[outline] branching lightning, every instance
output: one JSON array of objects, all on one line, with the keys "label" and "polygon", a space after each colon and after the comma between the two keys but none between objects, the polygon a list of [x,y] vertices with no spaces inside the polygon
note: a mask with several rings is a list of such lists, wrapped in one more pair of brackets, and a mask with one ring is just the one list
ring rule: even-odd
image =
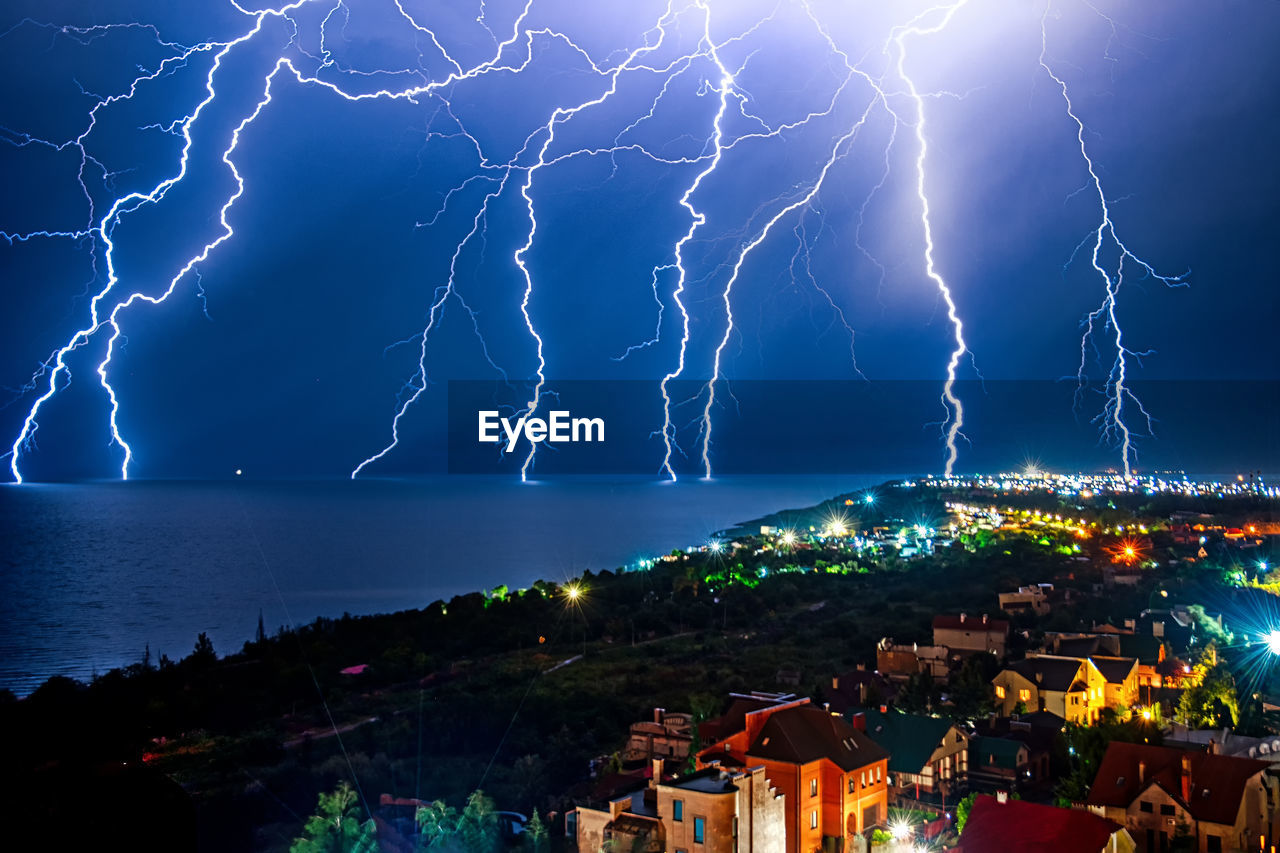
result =
[{"label": "branching lightning", "polygon": [[[282,97],[281,80],[369,110],[394,101],[423,110],[425,126],[418,166],[429,169],[428,145],[440,139],[464,143],[473,168],[415,223],[420,229],[453,229],[447,271],[421,283],[423,326],[391,346],[413,345],[417,361],[399,389],[384,446],[352,467],[351,478],[373,472],[399,448],[409,415],[430,387],[433,342],[448,310],[468,317],[486,363],[502,378],[523,378],[530,390],[518,414],[533,417],[551,388],[557,341],[537,320],[545,284],[534,249],[554,226],[538,205],[565,164],[587,158],[608,158],[611,181],[637,160],[669,170],[679,181],[660,213],[678,224],[668,242],[645,261],[655,311],[652,336],[613,351],[613,361],[655,359],[663,366],[653,373],[662,407],[653,436],[661,441],[660,474],[676,480],[681,431],[696,429],[702,476],[711,477],[715,415],[729,382],[729,352],[745,275],[778,225],[790,222],[798,245],[790,263],[825,300],[824,310],[848,332],[854,371],[861,376],[853,346],[857,322],[845,294],[814,273],[806,220],[824,217],[824,192],[840,175],[839,163],[867,172],[874,184],[856,209],[850,236],[856,249],[879,270],[878,292],[890,274],[862,236],[870,208],[883,196],[906,193],[919,222],[905,231],[923,234],[922,268],[945,308],[950,327],[942,393],[945,475],[953,474],[966,415],[956,387],[962,362],[972,358],[953,288],[940,270],[928,187],[943,178],[930,174],[925,100],[944,93],[922,91],[909,72],[908,46],[942,34],[968,0],[954,0],[904,15],[855,62],[808,0],[780,0],[761,17],[738,21],[729,5],[708,0],[668,0],[627,44],[602,48],[540,19],[536,0],[520,0],[501,17],[480,0],[476,18],[480,45],[456,46],[422,4],[391,0],[388,21],[417,54],[406,63],[362,67],[343,54],[362,8],[345,0],[304,0],[259,10],[228,0],[245,22],[235,36],[188,45],[168,40],[155,25],[136,22],[77,27],[22,20],[0,34],[0,40],[31,26],[86,47],[127,30],[153,40],[160,57],[112,94],[95,94],[80,86],[87,108],[69,139],[52,139],[0,125],[0,145],[72,155],[86,219],[0,230],[0,240],[13,250],[37,241],[61,241],[89,255],[88,318],[47,355],[13,397],[31,402],[7,454],[13,481],[23,483],[23,462],[34,449],[44,405],[71,383],[71,357],[92,344],[103,349],[94,371],[106,400],[110,438],[124,480],[136,458],[122,426],[122,400],[110,372],[126,340],[125,321],[188,286],[207,312],[209,267],[220,246],[235,238],[235,209],[247,193],[241,141],[256,121]],[[1129,410],[1152,423],[1130,386],[1131,364],[1145,354],[1128,347],[1121,329],[1117,299],[1126,271],[1178,286],[1184,278],[1163,276],[1121,243],[1067,83],[1048,62],[1048,6],[1045,10],[1038,66],[1059,86],[1102,216],[1087,240],[1104,299],[1085,319],[1078,381],[1084,389],[1089,349],[1108,331],[1115,356],[1107,380],[1102,435],[1118,444],[1128,475],[1134,452]],[[207,178],[191,150],[212,143],[231,185],[212,207],[217,224],[198,250],[149,288],[122,280],[117,257],[117,226],[137,212],[164,204],[174,186]],[[203,83],[181,110],[139,128],[172,134],[181,146],[167,174],[144,189],[116,193],[121,176],[94,147],[102,116],[146,98],[163,81],[190,72]],[[542,73],[542,59],[552,47],[565,52],[580,88],[552,93],[545,111],[521,128],[504,151],[454,109],[469,85]],[[784,19],[826,45],[812,65],[812,80],[826,80],[816,103],[804,103],[780,121],[752,95],[758,64],[772,25]],[[515,368],[487,342],[464,258],[487,253],[490,241],[503,244],[502,262],[519,292],[517,305],[528,359]],[[722,214],[712,201],[723,185],[742,182],[755,149],[806,149],[805,172],[787,188],[750,201],[742,213]],[[890,123],[882,149],[854,158],[860,134],[874,115]],[[490,235],[490,216],[510,202],[522,212],[515,234]],[[906,142],[914,143],[912,176],[900,186],[891,169],[892,151]],[[225,69],[232,57],[262,55],[250,88]],[[691,400],[674,400],[674,385],[693,377],[702,388]],[[700,414],[689,424],[677,423],[676,410],[696,400]],[[245,111],[223,118],[213,104],[241,99]],[[524,480],[534,471],[536,444],[530,444],[519,469]],[[669,114],[682,122],[665,139]]]},{"label": "branching lightning", "polygon": [[[1082,241],[1081,247],[1092,240],[1090,260],[1093,269],[1103,282],[1105,295],[1099,307],[1087,315],[1081,340],[1081,355],[1077,378],[1077,403],[1087,381],[1088,349],[1097,331],[1095,323],[1102,322],[1104,331],[1110,328],[1115,354],[1104,389],[1106,400],[1103,411],[1099,416],[1103,438],[1119,445],[1125,478],[1131,477],[1135,453],[1133,433],[1126,419],[1126,403],[1130,403],[1143,420],[1148,435],[1152,429],[1152,417],[1126,383],[1130,359],[1138,360],[1151,353],[1134,351],[1126,346],[1117,311],[1117,297],[1124,280],[1124,266],[1127,261],[1137,264],[1147,277],[1156,279],[1169,286],[1186,286],[1186,274],[1175,276],[1160,275],[1148,262],[1133,254],[1117,234],[1106,195],[1085,140],[1086,129],[1073,104],[1065,81],[1048,63],[1048,19],[1053,4],[1047,3],[1041,21],[1041,46],[1039,65],[1060,89],[1067,114],[1074,126],[1081,156],[1086,166],[1089,179],[1086,185],[1095,191],[1101,217],[1091,236]],[[1105,266],[1102,256],[1109,239],[1120,255],[1113,268]]]}]

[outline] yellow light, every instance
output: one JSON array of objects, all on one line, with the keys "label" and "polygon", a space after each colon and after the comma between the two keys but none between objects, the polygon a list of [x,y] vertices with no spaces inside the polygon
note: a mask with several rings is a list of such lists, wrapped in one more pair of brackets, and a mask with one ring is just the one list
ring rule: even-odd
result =
[{"label": "yellow light", "polygon": [[571,584],[565,587],[565,593],[569,600],[576,602],[579,598],[581,594],[581,588],[576,584]]},{"label": "yellow light", "polygon": [[1150,720],[1152,715],[1150,709],[1144,709],[1142,712],[1142,716],[1144,720]]}]

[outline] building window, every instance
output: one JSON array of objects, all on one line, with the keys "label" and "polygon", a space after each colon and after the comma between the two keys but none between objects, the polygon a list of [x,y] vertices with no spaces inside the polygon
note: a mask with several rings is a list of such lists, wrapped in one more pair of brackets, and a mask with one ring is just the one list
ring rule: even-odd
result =
[{"label": "building window", "polygon": [[818,814],[817,810],[812,810],[810,813],[810,822],[809,820],[810,829],[816,829],[818,826]]},{"label": "building window", "polygon": [[855,793],[856,787],[856,783],[855,779],[851,775],[848,780],[848,789],[850,794]]},{"label": "building window", "polygon": [[1006,698],[1006,692],[1005,687],[1001,685],[997,685],[995,688],[995,694],[997,698],[1002,700]]},{"label": "building window", "polygon": [[810,797],[816,797],[818,793],[818,782],[816,778],[810,780]]},{"label": "building window", "polygon": [[862,787],[867,787],[867,771],[863,770],[861,778],[859,777],[862,781]]},{"label": "building window", "polygon": [[1023,702],[1028,702],[1030,699],[1030,693],[1029,689],[1019,689],[1019,700]]},{"label": "building window", "polygon": [[673,821],[682,822],[683,818],[683,801],[679,799],[673,799]]},{"label": "building window", "polygon": [[1210,835],[1206,835],[1207,849],[1208,853],[1222,853],[1222,839],[1220,836]]},{"label": "building window", "polygon": [[1160,807],[1160,811],[1161,815],[1167,816],[1171,816],[1175,814],[1175,807],[1171,804],[1162,804]]},{"label": "building window", "polygon": [[876,782],[878,783],[882,781],[882,768],[879,766],[877,766],[876,771]]},{"label": "building window", "polygon": [[705,834],[705,819],[700,817],[694,817],[694,843],[703,843]]},{"label": "building window", "polygon": [[1153,803],[1146,801],[1140,801],[1140,811],[1147,813],[1153,813]]}]

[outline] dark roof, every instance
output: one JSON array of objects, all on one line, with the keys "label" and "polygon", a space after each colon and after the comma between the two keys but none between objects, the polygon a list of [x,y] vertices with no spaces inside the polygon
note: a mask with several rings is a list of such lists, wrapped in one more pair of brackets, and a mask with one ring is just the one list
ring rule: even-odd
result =
[{"label": "dark roof", "polygon": [[729,774],[716,767],[712,767],[674,779],[658,783],[662,786],[709,793],[732,793],[738,789]]},{"label": "dark roof", "polygon": [[930,757],[943,741],[953,727],[953,722],[948,719],[890,711],[882,713],[877,709],[862,709],[856,713],[861,713],[865,722],[867,736],[889,753],[888,769],[892,772],[899,772],[917,774],[928,764]]},{"label": "dark roof", "polygon": [[1058,640],[1054,653],[1065,656],[1074,657],[1087,657],[1096,653],[1101,650],[1101,640],[1097,637],[1073,637]]},{"label": "dark roof", "polygon": [[1082,810],[1064,809],[1014,800],[1002,804],[989,795],[977,795],[957,848],[965,853],[1100,853],[1113,834],[1122,828],[1119,824]]},{"label": "dark roof", "polygon": [[[1269,767],[1269,762],[1239,757],[1187,751],[1170,747],[1111,742],[1089,793],[1088,805],[1127,807],[1153,784],[1157,784],[1185,806],[1194,819],[1233,825],[1237,816],[1245,785],[1249,778]],[[1190,796],[1182,803],[1181,775],[1185,760],[1190,772]],[[1143,774],[1139,774],[1139,762],[1144,762]]]},{"label": "dark roof", "polygon": [[1077,673],[1084,664],[1079,659],[1042,656],[1028,658],[1009,664],[1007,668],[1018,673],[1040,688],[1053,691],[1068,692],[1075,681]]},{"label": "dark roof", "polygon": [[806,705],[773,712],[748,750],[748,756],[794,764],[804,764],[824,758],[831,760],[843,771],[848,772],[888,758],[888,753],[871,739],[843,719],[814,705]]},{"label": "dark roof", "polygon": [[1036,711],[1020,715],[1019,720],[1028,723],[1034,729],[1050,729],[1054,732],[1060,731],[1065,725],[1065,719],[1060,716],[1049,711]]},{"label": "dark roof", "polygon": [[1000,619],[994,619],[984,616],[973,616],[962,614],[944,614],[933,617],[932,626],[935,630],[939,629],[998,632],[1007,634],[1009,627],[1009,621]]},{"label": "dark roof", "polygon": [[1018,753],[1025,748],[1030,755],[1030,748],[1019,740],[1001,737],[977,737],[970,741],[970,766],[992,766],[1014,770],[1018,768]]},{"label": "dark roof", "polygon": [[1135,658],[1145,665],[1153,665],[1158,662],[1162,643],[1160,639],[1149,634],[1141,634],[1121,635],[1120,640],[1120,650],[1122,655]]},{"label": "dark roof", "polygon": [[1108,682],[1114,684],[1122,683],[1133,671],[1137,665],[1137,660],[1133,658],[1093,656],[1090,660]]}]

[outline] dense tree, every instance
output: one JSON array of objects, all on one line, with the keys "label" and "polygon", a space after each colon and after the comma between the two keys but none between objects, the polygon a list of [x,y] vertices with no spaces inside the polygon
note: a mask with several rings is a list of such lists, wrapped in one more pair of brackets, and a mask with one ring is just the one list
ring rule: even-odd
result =
[{"label": "dense tree", "polygon": [[419,849],[447,851],[451,853],[496,853],[501,847],[501,825],[493,801],[478,790],[470,794],[462,811],[439,801],[418,808],[416,818],[419,828]]},{"label": "dense tree", "polygon": [[376,827],[371,819],[361,822],[362,812],[355,790],[343,780],[332,794],[320,793],[317,812],[307,820],[303,830],[303,836],[295,839],[290,848],[290,853],[377,853],[380,849],[376,839]]},{"label": "dense tree", "polygon": [[1234,679],[1227,667],[1219,662],[1210,664],[1204,662],[1197,666],[1195,674],[1199,677],[1199,683],[1185,690],[1179,701],[1177,716],[1190,726],[1213,728],[1236,726],[1240,718],[1240,708]]}]

